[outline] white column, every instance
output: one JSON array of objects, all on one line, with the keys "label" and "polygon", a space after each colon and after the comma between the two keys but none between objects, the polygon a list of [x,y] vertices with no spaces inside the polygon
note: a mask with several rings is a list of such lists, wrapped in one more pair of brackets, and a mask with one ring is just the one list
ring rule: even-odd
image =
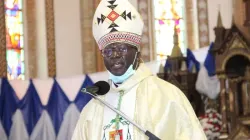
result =
[{"label": "white column", "polygon": [[48,78],[48,68],[47,57],[47,53],[46,40],[47,42],[46,35],[46,27],[45,10],[45,0],[39,0],[37,1],[36,2],[36,20],[37,40],[37,53],[37,78],[44,79]]}]

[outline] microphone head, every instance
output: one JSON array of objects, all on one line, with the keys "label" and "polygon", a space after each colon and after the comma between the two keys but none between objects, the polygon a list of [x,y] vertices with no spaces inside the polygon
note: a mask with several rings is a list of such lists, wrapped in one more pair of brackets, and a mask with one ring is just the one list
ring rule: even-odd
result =
[{"label": "microphone head", "polygon": [[97,82],[93,85],[99,88],[99,89],[97,93],[95,94],[100,95],[104,95],[109,92],[110,88],[110,85],[105,81],[99,81]]}]

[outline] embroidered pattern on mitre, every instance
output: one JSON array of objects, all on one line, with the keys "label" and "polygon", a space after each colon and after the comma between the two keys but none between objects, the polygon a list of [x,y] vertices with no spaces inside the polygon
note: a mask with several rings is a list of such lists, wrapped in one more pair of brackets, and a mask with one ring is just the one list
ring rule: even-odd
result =
[{"label": "embroidered pattern on mitre", "polygon": [[139,48],[140,43],[141,41],[141,37],[144,24],[142,19],[141,16],[132,5],[128,0],[102,0],[96,10],[93,21],[93,34],[96,41],[98,45],[100,50],[101,50],[106,47],[106,46],[115,42],[124,42],[130,44]]}]

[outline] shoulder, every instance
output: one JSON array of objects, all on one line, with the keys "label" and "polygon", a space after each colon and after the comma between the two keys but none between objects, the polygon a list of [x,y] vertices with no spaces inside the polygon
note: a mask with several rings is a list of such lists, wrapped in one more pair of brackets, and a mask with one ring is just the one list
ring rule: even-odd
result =
[{"label": "shoulder", "polygon": [[184,115],[188,118],[188,116],[192,116],[191,117],[195,116],[195,114],[191,105],[185,94],[178,88],[174,85],[159,78],[155,76],[150,76],[143,81],[138,88],[138,93],[142,95],[142,99],[146,99],[147,101],[148,106],[151,112],[152,116],[155,120],[159,120],[166,110],[170,109],[177,113]]},{"label": "shoulder", "polygon": [[158,110],[155,108],[159,108],[159,110],[168,108],[169,105],[176,105],[183,108],[187,111],[190,106],[191,108],[191,105],[185,94],[178,88],[174,85],[157,77],[158,76],[151,76],[142,81],[138,88],[138,94],[141,94],[141,97],[146,97],[142,99],[146,99],[148,103],[153,109],[154,110]]},{"label": "shoulder", "polygon": [[104,111],[103,110],[103,105],[95,99],[93,97],[88,103],[82,110],[80,115],[80,119],[85,121],[88,120],[88,121],[93,120],[96,115],[96,113]]},{"label": "shoulder", "polygon": [[147,92],[148,96],[154,96],[160,98],[162,98],[173,101],[179,101],[184,99],[182,98],[186,98],[186,97],[182,91],[174,85],[164,80],[163,80],[156,76],[150,76],[144,80],[141,84],[141,86],[145,88],[146,87],[149,91]]}]

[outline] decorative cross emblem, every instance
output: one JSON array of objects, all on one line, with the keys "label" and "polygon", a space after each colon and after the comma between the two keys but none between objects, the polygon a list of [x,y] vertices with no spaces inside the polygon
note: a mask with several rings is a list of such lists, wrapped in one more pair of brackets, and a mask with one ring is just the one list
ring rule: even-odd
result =
[{"label": "decorative cross emblem", "polygon": [[111,11],[109,15],[106,17],[109,19],[113,22],[117,19],[120,15],[115,12],[116,11]]},{"label": "decorative cross emblem", "polygon": [[107,1],[111,4],[106,7],[110,8],[112,11],[107,15],[109,16],[106,16],[102,14],[101,15],[100,19],[98,16],[97,21],[99,26],[100,23],[102,23],[107,19],[108,19],[112,22],[110,26],[109,25],[108,29],[112,28],[110,32],[113,32],[118,30],[115,28],[120,26],[116,24],[115,21],[116,21],[118,17],[122,17],[125,20],[127,20],[128,17],[131,21],[132,19],[132,17],[131,12],[128,12],[128,14],[125,10],[120,16],[116,11],[113,10],[118,6],[114,4],[116,1],[117,0],[109,0],[111,1]]}]

